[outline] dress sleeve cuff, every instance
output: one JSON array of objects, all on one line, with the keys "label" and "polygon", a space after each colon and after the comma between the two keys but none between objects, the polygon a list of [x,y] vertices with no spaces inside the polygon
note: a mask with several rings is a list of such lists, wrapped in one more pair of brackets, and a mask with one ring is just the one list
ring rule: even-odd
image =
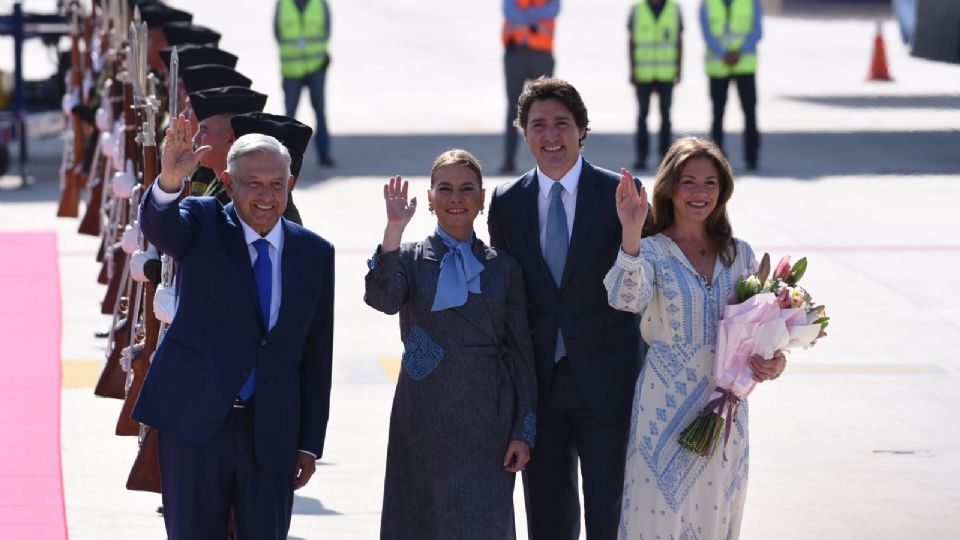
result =
[{"label": "dress sleeve cuff", "polygon": [[636,272],[642,267],[642,258],[640,254],[636,256],[632,256],[626,253],[621,247],[618,251],[617,264],[619,266],[626,272]]},{"label": "dress sleeve cuff", "polygon": [[312,452],[309,452],[311,451],[301,449],[299,452],[310,456],[314,458],[315,460],[318,459],[318,456]]}]

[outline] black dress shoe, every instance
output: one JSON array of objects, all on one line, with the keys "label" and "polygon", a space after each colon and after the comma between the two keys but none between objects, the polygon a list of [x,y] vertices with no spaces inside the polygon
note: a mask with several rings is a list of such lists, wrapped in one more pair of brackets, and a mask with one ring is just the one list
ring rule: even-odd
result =
[{"label": "black dress shoe", "polygon": [[328,156],[321,156],[319,159],[319,164],[323,167],[333,167],[335,166],[335,162]]},{"label": "black dress shoe", "polygon": [[637,159],[633,164],[633,168],[636,170],[644,170],[646,169],[646,165],[645,160]]},{"label": "black dress shoe", "polygon": [[515,172],[515,165],[513,161],[506,161],[499,167],[498,172],[500,174],[507,174]]},{"label": "black dress shoe", "polygon": [[746,160],[746,169],[750,171],[756,171],[758,168],[758,164],[756,159],[750,159]]}]

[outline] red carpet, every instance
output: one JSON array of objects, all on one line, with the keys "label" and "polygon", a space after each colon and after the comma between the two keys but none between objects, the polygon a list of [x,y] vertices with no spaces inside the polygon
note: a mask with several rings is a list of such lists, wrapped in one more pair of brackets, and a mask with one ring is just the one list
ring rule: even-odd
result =
[{"label": "red carpet", "polygon": [[0,233],[0,539],[6,540],[67,538],[61,471],[60,446],[61,315],[56,235],[51,232],[36,233]]}]

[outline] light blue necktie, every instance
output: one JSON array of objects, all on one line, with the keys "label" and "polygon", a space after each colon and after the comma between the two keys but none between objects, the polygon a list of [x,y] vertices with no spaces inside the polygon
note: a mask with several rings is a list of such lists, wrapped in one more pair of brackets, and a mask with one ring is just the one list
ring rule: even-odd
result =
[{"label": "light blue necktie", "polygon": [[448,249],[440,264],[440,270],[432,311],[440,311],[448,308],[461,306],[465,304],[468,298],[468,291],[477,294],[481,294],[479,274],[484,270],[484,266],[476,259],[471,248],[475,236],[471,236],[470,240],[461,243],[438,227],[436,232]]},{"label": "light blue necktie", "polygon": [[[551,198],[547,216],[544,252],[544,259],[558,287],[560,286],[567,256],[569,239],[566,213],[561,197],[564,188],[560,182],[554,182],[550,191]],[[562,333],[558,328],[558,341],[554,361],[556,362],[565,355],[565,348]]]},{"label": "light blue necktie", "polygon": [[[269,251],[270,243],[262,238],[252,242],[257,252],[257,257],[253,265],[253,270],[265,328],[269,331],[270,323],[270,312],[272,289],[272,266]],[[252,397],[254,391],[255,369],[253,369],[238,394],[241,400],[246,401]]]}]

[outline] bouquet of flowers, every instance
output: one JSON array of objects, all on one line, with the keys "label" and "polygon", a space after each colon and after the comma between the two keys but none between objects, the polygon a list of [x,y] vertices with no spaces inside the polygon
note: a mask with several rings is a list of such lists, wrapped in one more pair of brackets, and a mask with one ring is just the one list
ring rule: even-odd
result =
[{"label": "bouquet of flowers", "polygon": [[782,259],[770,277],[770,254],[764,254],[757,274],[739,277],[729,305],[725,307],[718,328],[714,372],[717,386],[708,403],[691,425],[681,433],[679,442],[684,447],[704,457],[711,457],[722,434],[725,448],[740,401],[746,398],[756,386],[749,363],[750,356],[757,355],[763,358],[772,358],[776,352],[798,347],[805,348],[814,345],[817,339],[826,335],[824,331],[829,322],[824,305],[816,305],[807,291],[798,285],[807,268],[807,258],[801,258],[791,266],[789,255]]}]

